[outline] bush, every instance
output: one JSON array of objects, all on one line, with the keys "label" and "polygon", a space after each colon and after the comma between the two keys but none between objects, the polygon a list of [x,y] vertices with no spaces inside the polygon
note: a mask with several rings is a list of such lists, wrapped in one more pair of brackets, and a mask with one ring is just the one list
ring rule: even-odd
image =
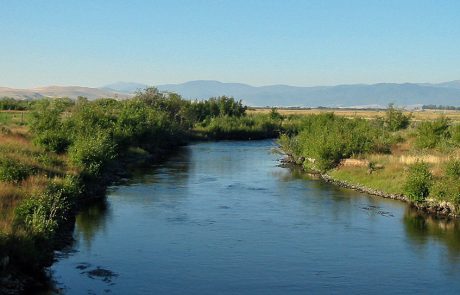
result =
[{"label": "bush", "polygon": [[460,186],[458,182],[458,179],[454,179],[450,177],[446,177],[448,178],[443,178],[439,180],[434,183],[430,194],[434,197],[442,201],[447,201],[451,202],[455,204],[460,204]]},{"label": "bush", "polygon": [[68,177],[62,181],[54,181],[50,183],[44,193],[36,197],[26,199],[16,210],[15,220],[16,226],[21,226],[31,234],[51,238],[55,235],[57,230],[66,220],[69,213],[73,208],[75,197],[79,192],[79,184],[74,177]]},{"label": "bush", "polygon": [[418,162],[410,166],[408,176],[404,187],[405,193],[411,200],[417,202],[424,201],[429,194],[432,183],[432,175],[427,164],[422,162]]},{"label": "bush", "polygon": [[279,135],[280,128],[280,121],[272,119],[269,115],[252,115],[250,116],[243,116],[239,117],[233,116],[220,116],[209,119],[198,125],[196,129],[208,136],[215,139],[256,139],[273,138]]},{"label": "bush", "polygon": [[402,111],[402,110],[395,108],[393,104],[390,104],[386,112],[386,115],[384,121],[386,128],[391,131],[396,131],[402,129],[404,129],[408,127],[410,122],[410,116],[406,116]]},{"label": "bush", "polygon": [[454,179],[460,179],[460,160],[452,160],[448,162],[445,167],[445,172],[446,176],[450,177]]},{"label": "bush", "polygon": [[374,122],[363,119],[350,119],[338,117],[331,113],[326,114],[308,116],[298,122],[299,126],[297,132],[290,128],[289,132],[293,133],[291,141],[284,137],[279,142],[286,147],[294,158],[298,158],[302,157],[315,159],[313,169],[324,171],[335,167],[342,159],[370,152],[389,152],[392,137]]},{"label": "bush", "polygon": [[44,130],[38,134],[35,138],[35,143],[43,147],[47,151],[51,151],[57,153],[64,153],[67,149],[71,142],[66,133],[61,130]]},{"label": "bush", "polygon": [[232,97],[220,96],[222,97],[214,97],[204,101],[194,101],[190,106],[191,112],[195,118],[195,120],[200,122],[211,118],[227,116],[232,117],[239,117],[244,116],[246,111],[247,107],[243,105],[241,99],[239,102]]},{"label": "bush", "polygon": [[32,168],[25,165],[21,163],[16,160],[2,156],[0,156],[0,181],[3,181],[17,183],[21,181],[26,178],[34,172]]},{"label": "bush", "polygon": [[415,143],[416,147],[421,148],[434,148],[445,142],[450,136],[449,129],[449,125],[450,121],[444,117],[442,117],[432,122],[427,121],[421,122],[417,128],[417,135]]},{"label": "bush", "polygon": [[106,133],[98,132],[90,137],[81,137],[76,140],[69,150],[69,157],[72,162],[83,170],[83,172],[91,176],[96,176],[100,175],[105,165],[116,157],[116,145]]},{"label": "bush", "polygon": [[34,142],[49,151],[60,153],[65,151],[71,142],[70,137],[72,133],[66,125],[65,127],[62,120],[63,112],[71,106],[71,101],[64,99],[45,99],[36,103],[34,111],[31,114],[31,118],[29,123],[32,134],[35,135]]}]

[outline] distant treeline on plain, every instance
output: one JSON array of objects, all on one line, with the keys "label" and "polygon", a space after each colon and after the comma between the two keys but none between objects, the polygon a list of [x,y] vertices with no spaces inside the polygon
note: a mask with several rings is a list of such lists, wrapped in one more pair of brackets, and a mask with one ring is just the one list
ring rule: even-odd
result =
[{"label": "distant treeline on plain", "polygon": [[424,105],[423,104],[422,109],[435,110],[460,110],[460,107],[451,106],[439,105],[433,105],[429,104],[431,105]]}]

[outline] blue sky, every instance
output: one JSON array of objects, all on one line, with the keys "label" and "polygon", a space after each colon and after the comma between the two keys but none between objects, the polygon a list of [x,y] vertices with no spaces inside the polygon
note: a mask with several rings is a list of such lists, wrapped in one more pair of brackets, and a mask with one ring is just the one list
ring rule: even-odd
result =
[{"label": "blue sky", "polygon": [[51,1],[0,0],[0,86],[27,87],[46,85],[72,85],[99,86],[118,81],[134,81],[152,85],[202,79],[249,83],[253,85],[283,84],[296,85],[329,85],[355,83],[401,82],[436,82],[460,79],[460,1],[407,1],[299,0],[260,1],[250,0],[128,1]]}]

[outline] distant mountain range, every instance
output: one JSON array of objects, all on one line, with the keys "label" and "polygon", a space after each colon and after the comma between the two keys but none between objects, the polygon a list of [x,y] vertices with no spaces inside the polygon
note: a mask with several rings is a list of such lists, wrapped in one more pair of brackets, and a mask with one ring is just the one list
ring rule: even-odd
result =
[{"label": "distant mountain range", "polygon": [[276,85],[256,87],[238,83],[223,83],[215,81],[194,81],[178,84],[158,85],[159,90],[176,92],[187,98],[205,98],[220,95],[229,95],[241,99],[250,106],[306,106],[315,107],[319,106],[338,107],[365,106],[384,107],[391,103],[401,106],[409,106],[427,104],[460,105],[460,80],[454,81],[436,84],[424,84],[406,83],[402,84],[392,83],[384,83],[368,85],[364,84],[343,85],[333,86],[301,87],[282,85]]},{"label": "distant mountain range", "polygon": [[[257,87],[239,83],[223,83],[218,81],[201,80],[177,84],[156,85],[159,90],[175,92],[189,99],[205,99],[210,97],[223,95],[232,96],[251,106],[293,106],[316,107],[320,106],[335,107],[385,107],[390,103],[394,103],[399,106],[410,106],[426,104],[436,104],[460,106],[460,80],[434,84],[430,83],[405,83],[401,84],[393,83],[339,85],[333,86],[302,87],[283,85],[261,86]],[[138,83],[118,82],[98,88],[93,88],[74,86],[54,86],[30,89],[24,89],[0,88],[0,97],[6,96],[24,99],[29,98],[35,99],[48,96],[55,97],[60,97],[64,96],[74,98],[78,96],[85,96],[91,99],[102,97],[109,97],[126,98],[132,96],[135,91],[145,89],[147,85]]]},{"label": "distant mountain range", "polygon": [[17,89],[4,87],[0,87],[0,97],[10,97],[18,99],[37,99],[47,97],[63,97],[76,98],[79,96],[83,96],[89,99],[94,99],[104,97],[123,98],[127,98],[131,96],[131,94],[100,88],[95,88],[75,86],[46,86],[48,87],[43,87],[28,89]]}]

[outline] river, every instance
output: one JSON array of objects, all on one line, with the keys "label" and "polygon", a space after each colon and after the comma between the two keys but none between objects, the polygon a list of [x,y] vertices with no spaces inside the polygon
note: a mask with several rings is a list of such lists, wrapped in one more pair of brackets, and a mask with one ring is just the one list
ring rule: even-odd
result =
[{"label": "river", "polygon": [[280,155],[272,152],[275,145],[273,141],[222,141],[191,144],[183,148],[167,161],[140,172],[131,179],[110,187],[106,201],[91,205],[77,216],[74,234],[75,242],[70,249],[58,253],[58,260],[50,269],[57,288],[66,294],[295,294],[406,293],[460,294],[460,225],[456,222],[447,222],[421,216],[402,202],[375,197],[341,188],[310,178],[295,170],[279,167]]}]

